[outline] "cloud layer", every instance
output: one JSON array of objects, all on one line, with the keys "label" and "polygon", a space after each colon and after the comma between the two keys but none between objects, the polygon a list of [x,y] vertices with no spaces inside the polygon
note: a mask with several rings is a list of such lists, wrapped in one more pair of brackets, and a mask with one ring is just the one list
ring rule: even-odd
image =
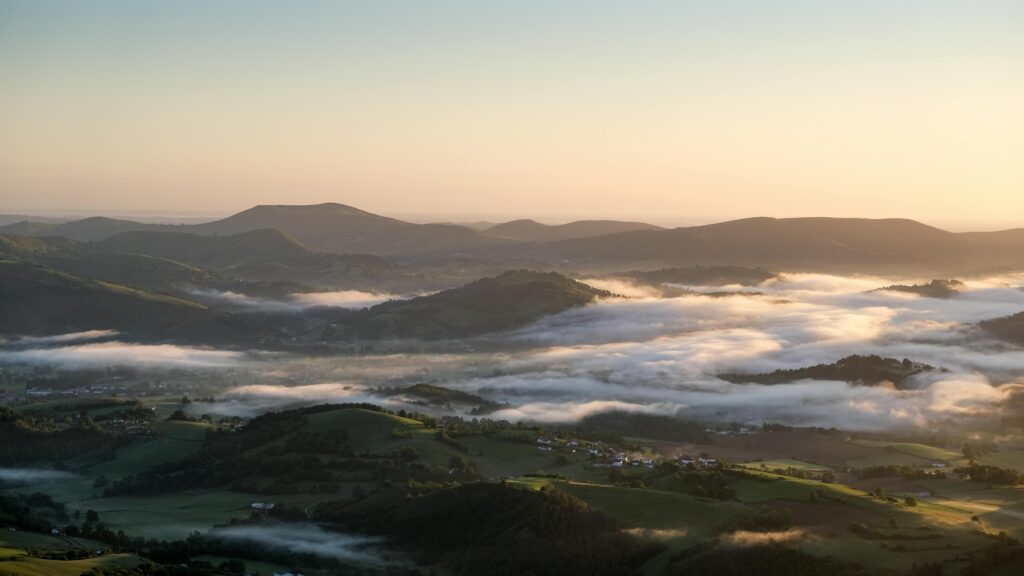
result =
[{"label": "cloud layer", "polygon": [[[784,276],[758,286],[763,295],[652,297],[614,298],[547,318],[507,336],[519,348],[485,358],[465,356],[463,376],[451,369],[452,356],[444,357],[446,384],[510,405],[489,416],[511,420],[570,423],[592,414],[614,410],[758,423],[772,421],[798,425],[867,430],[926,426],[937,421],[992,416],[1021,385],[1024,374],[1024,351],[992,340],[973,324],[979,320],[1011,314],[1024,308],[1021,276],[974,280],[961,295],[943,301],[903,293],[869,292],[893,280],[800,274]],[[904,391],[884,386],[860,386],[838,381],[803,381],[771,386],[728,382],[716,377],[723,373],[756,373],[832,362],[852,354],[875,354],[924,362],[945,369],[915,376]],[[244,415],[321,402],[373,402],[393,408],[417,408],[371,395],[364,386],[380,377],[365,371],[346,382],[299,386],[244,386],[231,390],[217,404],[202,408],[213,413]],[[412,357],[396,356],[373,363],[398,372]],[[472,372],[489,376],[465,377]]]},{"label": "cloud layer", "polygon": [[313,307],[366,308],[390,300],[402,298],[402,296],[388,293],[375,293],[353,290],[304,293],[293,293],[282,299],[260,298],[233,291],[196,290],[191,293],[200,298],[214,301],[254,311],[281,313],[296,313]]},{"label": "cloud layer", "polygon": [[[649,297],[612,299],[542,320],[514,334],[515,340],[536,347],[532,352],[509,359],[501,368],[505,375],[465,381],[465,388],[512,403],[514,407],[499,413],[502,417],[565,422],[608,409],[726,418],[754,422],[773,420],[795,424],[868,429],[923,425],[938,418],[991,414],[1014,392],[1022,388],[1017,383],[1024,375],[1024,351],[991,340],[973,324],[981,320],[1015,313],[1024,309],[1021,275],[969,281],[965,292],[948,300],[924,298],[910,294],[868,291],[893,282],[888,279],[796,274],[772,280],[758,287],[764,294],[712,298],[698,295],[659,299]],[[876,354],[925,362],[948,370],[914,378],[911,390],[857,386],[841,382],[801,382],[772,386],[726,383],[715,376],[724,372],[754,373],[829,363],[851,354]]]},{"label": "cloud layer", "polygon": [[22,483],[43,482],[68,479],[77,477],[77,475],[67,472],[57,470],[29,468],[14,468],[0,467],[0,482]]},{"label": "cloud layer", "polygon": [[52,347],[0,350],[0,363],[20,363],[58,366],[64,368],[93,368],[107,366],[123,366],[143,368],[224,368],[238,365],[245,355],[239,352],[165,344],[151,345],[112,341]]}]

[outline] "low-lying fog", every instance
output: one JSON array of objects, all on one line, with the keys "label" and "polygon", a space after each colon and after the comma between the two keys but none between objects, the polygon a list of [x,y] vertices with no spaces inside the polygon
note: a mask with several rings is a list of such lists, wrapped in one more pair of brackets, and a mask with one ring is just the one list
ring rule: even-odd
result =
[{"label": "low-lying fog", "polygon": [[[291,366],[299,362],[309,386],[280,386],[271,378],[225,391],[221,402],[196,407],[210,413],[250,415],[290,405],[367,401],[392,407],[411,407],[400,400],[372,395],[372,387],[428,381],[472,392],[509,405],[490,416],[511,420],[567,422],[610,409],[752,422],[775,421],[796,425],[836,426],[853,430],[924,426],[949,417],[992,416],[1024,377],[1024,350],[992,340],[974,325],[979,321],[1024,311],[1024,275],[968,280],[962,292],[947,300],[873,289],[895,283],[892,279],[789,274],[754,287],[679,287],[715,295],[688,294],[661,299],[651,289],[619,282],[592,282],[627,297],[610,299],[541,320],[513,333],[492,336],[468,344],[466,353],[387,355],[292,359]],[[6,346],[0,360],[56,363],[115,361],[229,366],[254,362],[284,378],[292,369],[280,360],[254,360],[250,354],[174,346],[141,346],[119,341],[64,343],[56,341],[45,346]],[[886,386],[855,386],[842,382],[805,381],[780,385],[732,384],[717,377],[720,373],[755,373],[830,363],[855,353],[909,359],[946,369],[914,376],[903,391]],[[468,346],[491,350],[507,344],[504,352],[470,352]]]},{"label": "low-lying fog", "polygon": [[340,534],[336,532],[327,532],[312,524],[280,524],[272,526],[235,526],[211,529],[209,535],[223,539],[249,542],[261,545],[272,549],[277,548],[300,554],[308,554],[357,562],[371,563],[375,565],[396,563],[381,550],[382,539],[364,536]]},{"label": "low-lying fog", "polygon": [[263,298],[231,291],[196,290],[192,294],[202,299],[206,299],[253,311],[264,312],[285,313],[296,312],[315,307],[350,308],[354,309],[367,308],[386,301],[403,298],[403,296],[389,293],[376,293],[352,290],[325,292],[293,293],[281,299]]}]

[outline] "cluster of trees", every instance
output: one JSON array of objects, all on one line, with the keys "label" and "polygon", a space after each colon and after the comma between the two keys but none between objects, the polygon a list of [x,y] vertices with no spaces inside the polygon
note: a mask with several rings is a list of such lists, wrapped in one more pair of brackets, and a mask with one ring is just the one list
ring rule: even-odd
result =
[{"label": "cluster of trees", "polygon": [[73,424],[57,424],[53,420],[21,414],[7,407],[0,406],[0,438],[4,438],[0,445],[0,462],[13,463],[48,461],[57,461],[92,452],[99,449],[121,443],[128,443],[128,439],[109,432],[89,419],[82,419]]},{"label": "cluster of trees", "polygon": [[33,531],[44,532],[48,531],[54,526],[69,520],[64,504],[56,502],[49,495],[41,493],[33,493],[28,495],[0,493],[0,526],[15,526]]},{"label": "cluster of trees", "polygon": [[708,438],[705,427],[699,423],[668,416],[619,412],[605,412],[585,417],[578,425],[578,429],[590,435],[619,438],[624,437],[639,437],[660,440],[686,442],[706,442]]},{"label": "cluster of trees", "polygon": [[[402,566],[381,568],[346,565],[344,560],[289,550],[284,547],[269,547],[261,543],[218,538],[214,535],[194,532],[184,540],[170,541],[132,537],[119,530],[115,532],[102,522],[99,514],[90,510],[84,514],[76,513],[73,520],[82,520],[81,524],[71,523],[72,518],[65,514],[65,506],[47,495],[38,493],[29,495],[0,494],[0,525],[36,532],[48,533],[52,526],[64,526],[63,531],[70,536],[87,538],[104,543],[110,551],[136,554],[150,561],[134,568],[111,566],[96,567],[84,574],[91,576],[207,576],[213,574],[244,574],[244,560],[227,560],[216,565],[192,559],[197,556],[207,555],[256,560],[320,571],[341,576],[424,576],[419,569]],[[69,548],[57,551],[32,551],[33,555],[56,560],[70,560],[91,557],[92,550]],[[271,511],[274,521],[292,521],[305,518],[305,514],[298,508],[278,507]]]},{"label": "cluster of trees", "polygon": [[[919,541],[934,540],[942,538],[942,534],[934,532],[932,528],[927,526],[920,526],[914,531],[891,531],[887,533],[881,530],[853,520],[848,525],[848,531],[862,538],[871,540],[898,541]],[[896,517],[890,517],[888,521],[889,528],[895,529],[901,527]],[[906,546],[898,543],[892,550],[899,551],[906,551]],[[880,542],[883,548],[889,547],[886,542]]]},{"label": "cluster of trees", "polygon": [[774,422],[764,422],[761,427],[762,431],[769,432],[782,432],[805,431],[828,435],[835,435],[842,434],[842,431],[834,427],[828,428],[817,427],[813,426],[809,427],[796,427]]},{"label": "cluster of trees", "polygon": [[612,469],[609,479],[613,484],[640,487],[653,487],[661,490],[679,492],[695,496],[725,500],[734,499],[736,492],[730,483],[736,478],[730,478],[721,468],[697,469],[691,465],[685,467],[673,462],[663,462],[653,469],[639,477],[640,483],[635,483],[631,475],[619,469]]},{"label": "cluster of trees", "polygon": [[[494,434],[514,430],[538,430],[537,427],[524,424],[516,424],[503,420],[494,420],[486,418],[477,418],[467,419],[456,416],[442,416],[439,423],[449,435],[454,437],[472,435]],[[528,439],[532,443],[532,438]]]},{"label": "cluster of trees", "polygon": [[989,465],[973,464],[966,467],[955,468],[955,472],[969,477],[972,481],[995,484],[1014,485],[1018,484],[1021,480],[1021,476],[1016,470],[1001,468]]},{"label": "cluster of trees", "polygon": [[769,532],[786,530],[792,527],[793,523],[792,512],[788,509],[762,506],[751,513],[728,521],[719,528],[721,532],[749,531],[754,532]]},{"label": "cluster of trees", "polygon": [[867,479],[889,477],[902,477],[909,480],[934,479],[946,478],[946,473],[941,470],[927,470],[913,467],[913,466],[891,464],[889,465],[877,465],[856,469],[854,472],[859,479]]}]

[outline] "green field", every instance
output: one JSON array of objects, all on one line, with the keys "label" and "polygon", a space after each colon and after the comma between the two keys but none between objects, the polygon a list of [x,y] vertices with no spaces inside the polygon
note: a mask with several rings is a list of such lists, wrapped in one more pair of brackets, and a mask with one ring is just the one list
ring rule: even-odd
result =
[{"label": "green field", "polygon": [[0,534],[0,576],[77,576],[95,567],[131,567],[143,562],[141,558],[128,554],[112,554],[89,559],[66,561],[40,559],[27,556],[27,549],[55,551],[77,548],[92,550],[106,548],[102,543],[79,538],[67,539],[44,534],[22,531],[11,531],[4,529]]},{"label": "green field", "polygon": [[102,520],[114,529],[121,529],[130,534],[162,539],[181,539],[196,530],[203,532],[216,525],[228,523],[232,518],[244,518],[249,516],[251,503],[255,501],[270,501],[304,508],[326,499],[324,495],[309,494],[261,496],[223,490],[187,491],[150,497],[126,496],[88,500],[70,503],[69,508],[73,510],[96,510],[100,515]]},{"label": "green field", "polygon": [[833,470],[830,467],[822,465],[810,463],[793,459],[775,459],[771,460],[758,461],[742,464],[740,465],[747,468],[758,469],[764,468],[768,470],[783,469],[792,469],[807,472],[824,472]]},{"label": "green field", "polygon": [[904,452],[895,450],[879,450],[878,452],[858,458],[851,459],[846,462],[847,465],[854,468],[862,468],[876,466],[900,466],[923,467],[929,466],[933,461],[932,459],[924,458]]},{"label": "green field", "polygon": [[159,421],[150,425],[155,438],[142,439],[119,451],[116,459],[91,466],[90,471],[94,476],[105,475],[111,480],[138,473],[157,465],[178,461],[200,449],[206,433],[212,426],[207,423],[178,421]]},{"label": "green field", "polygon": [[956,462],[964,459],[961,453],[946,449],[917,443],[890,442],[882,441],[860,440],[855,440],[854,443],[862,446],[889,449],[916,457],[922,459],[933,461]]},{"label": "green field", "polygon": [[679,493],[573,482],[556,482],[554,486],[609,514],[630,528],[644,528],[652,530],[675,531],[678,537],[696,538],[710,535],[714,527],[739,514],[745,513],[750,509],[740,503],[697,498]]},{"label": "green field", "polygon": [[64,561],[33,558],[24,557],[9,561],[0,562],[0,576],[78,576],[95,568],[108,567],[134,567],[145,561],[137,556],[128,554],[112,554],[91,559]]},{"label": "green field", "polygon": [[1019,472],[1024,473],[1024,451],[999,451],[987,453],[977,459],[979,463],[1017,470]]}]

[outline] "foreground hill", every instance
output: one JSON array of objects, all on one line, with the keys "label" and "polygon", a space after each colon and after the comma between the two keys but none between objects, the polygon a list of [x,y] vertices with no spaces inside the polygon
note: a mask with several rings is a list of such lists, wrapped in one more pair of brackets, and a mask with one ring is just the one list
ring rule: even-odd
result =
[{"label": "foreground hill", "polygon": [[356,504],[333,502],[317,507],[315,518],[348,530],[385,536],[411,550],[419,563],[443,566],[448,573],[462,575],[520,575],[524,574],[601,575],[628,575],[638,573],[636,568],[661,548],[625,532],[621,523],[572,496],[556,490],[523,490],[500,484],[478,483],[460,486],[413,498],[407,496],[404,489],[383,492]]},{"label": "foreground hill", "polygon": [[982,252],[982,248],[967,238],[910,220],[900,219],[879,220],[831,218],[752,218],[710,225],[651,231],[635,231],[594,238],[568,240],[544,245],[543,252],[549,256],[593,263],[669,264],[674,265],[715,264],[782,267],[798,269],[894,271],[914,267],[944,267],[950,262],[966,264]]},{"label": "foreground hill", "polygon": [[341,204],[329,203],[316,205],[260,205],[224,219],[191,227],[191,231],[207,234],[232,234],[265,228],[276,228],[312,248],[325,251],[376,254],[455,252],[498,246],[509,242],[486,236],[475,230],[461,226],[442,224],[415,224],[374,214]]},{"label": "foreground hill", "polygon": [[142,339],[185,340],[194,343],[254,343],[271,335],[272,331],[236,317],[214,312],[197,303],[171,296],[77,276],[42,266],[2,260],[0,264],[0,301],[17,305],[6,305],[0,317],[0,333],[10,336],[29,335],[47,335],[98,329],[114,329]]},{"label": "foreground hill", "polygon": [[587,238],[637,230],[661,230],[661,227],[641,222],[602,220],[577,221],[559,225],[546,225],[530,219],[522,219],[499,224],[485,230],[485,234],[492,237],[510,239],[528,242],[547,242],[579,238]]},{"label": "foreground hill", "polygon": [[596,289],[558,274],[524,271],[510,271],[497,277],[478,280],[464,286],[417,298],[386,302],[365,310],[351,313],[329,327],[324,334],[325,340],[372,339],[438,339],[466,337],[508,330],[523,326],[546,316],[584,305],[611,293]]}]

